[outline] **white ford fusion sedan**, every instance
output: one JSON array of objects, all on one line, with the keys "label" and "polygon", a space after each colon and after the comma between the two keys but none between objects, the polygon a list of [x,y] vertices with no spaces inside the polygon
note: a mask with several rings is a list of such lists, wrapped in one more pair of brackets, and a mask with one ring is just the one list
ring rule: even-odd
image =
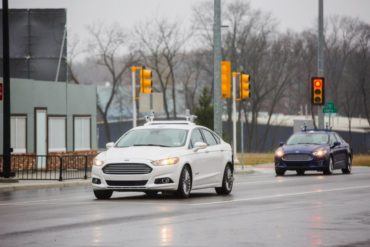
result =
[{"label": "white ford fusion sedan", "polygon": [[225,195],[230,194],[233,184],[233,160],[231,146],[220,138],[217,134],[205,127],[199,126],[189,121],[149,121],[143,126],[134,128],[125,133],[116,143],[107,143],[107,151],[98,154],[94,161],[92,172],[92,183],[94,193],[97,199],[109,199],[114,191],[142,191],[149,195],[153,195],[165,191],[172,191],[184,198],[189,197],[191,190],[207,188],[214,188],[218,194]]}]

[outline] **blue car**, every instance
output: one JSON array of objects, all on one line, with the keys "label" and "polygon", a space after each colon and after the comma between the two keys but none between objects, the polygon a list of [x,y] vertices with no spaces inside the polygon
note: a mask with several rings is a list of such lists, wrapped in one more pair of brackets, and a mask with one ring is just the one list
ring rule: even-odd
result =
[{"label": "blue car", "polygon": [[309,170],[320,171],[327,175],[331,175],[335,169],[341,169],[344,174],[350,174],[351,172],[353,155],[350,145],[346,142],[335,132],[327,130],[308,130],[293,134],[286,143],[280,143],[280,147],[275,152],[275,171],[277,176],[283,176],[287,170],[295,170],[298,175],[304,175],[305,171]]}]

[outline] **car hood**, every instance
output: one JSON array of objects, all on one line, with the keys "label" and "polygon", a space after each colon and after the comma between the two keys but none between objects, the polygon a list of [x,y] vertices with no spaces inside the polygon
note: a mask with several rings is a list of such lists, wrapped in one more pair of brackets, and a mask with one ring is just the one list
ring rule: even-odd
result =
[{"label": "car hood", "polygon": [[115,162],[127,162],[135,160],[135,161],[144,160],[149,160],[151,161],[156,160],[173,157],[177,157],[181,154],[184,155],[184,147],[176,147],[172,148],[160,147],[136,146],[120,148],[113,147],[102,153],[97,157],[106,161],[106,163]]},{"label": "car hood", "polygon": [[329,147],[327,145],[311,144],[299,144],[295,145],[285,145],[282,147],[285,154],[286,153],[297,153],[297,151],[301,153],[311,153],[319,148],[325,148]]}]

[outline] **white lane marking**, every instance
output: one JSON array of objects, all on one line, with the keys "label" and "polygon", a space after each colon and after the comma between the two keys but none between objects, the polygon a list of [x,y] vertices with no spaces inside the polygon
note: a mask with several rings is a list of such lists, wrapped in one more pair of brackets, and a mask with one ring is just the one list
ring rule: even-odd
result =
[{"label": "white lane marking", "polygon": [[368,186],[357,186],[340,188],[332,189],[318,189],[310,191],[299,192],[295,193],[291,193],[279,194],[256,197],[238,199],[225,201],[206,202],[202,203],[190,203],[191,206],[200,206],[204,205],[221,204],[232,203],[237,202],[250,201],[257,200],[270,199],[286,197],[302,196],[305,195],[330,192],[343,191],[349,190],[364,189],[369,189],[370,185]]}]

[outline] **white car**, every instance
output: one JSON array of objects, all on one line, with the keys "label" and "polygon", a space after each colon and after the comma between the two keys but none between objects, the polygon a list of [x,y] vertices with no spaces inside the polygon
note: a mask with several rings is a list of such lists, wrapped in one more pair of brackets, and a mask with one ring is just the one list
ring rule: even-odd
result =
[{"label": "white car", "polygon": [[218,194],[226,195],[231,192],[233,184],[233,160],[231,146],[220,138],[217,134],[205,127],[199,126],[190,121],[150,121],[142,126],[134,128],[125,133],[116,143],[107,143],[107,150],[99,154],[94,160],[94,164],[92,168],[92,184],[94,193],[97,199],[109,199],[114,191],[142,191],[149,195],[153,195],[165,191],[172,191],[184,198],[189,197],[191,190],[210,188],[215,188]]}]

